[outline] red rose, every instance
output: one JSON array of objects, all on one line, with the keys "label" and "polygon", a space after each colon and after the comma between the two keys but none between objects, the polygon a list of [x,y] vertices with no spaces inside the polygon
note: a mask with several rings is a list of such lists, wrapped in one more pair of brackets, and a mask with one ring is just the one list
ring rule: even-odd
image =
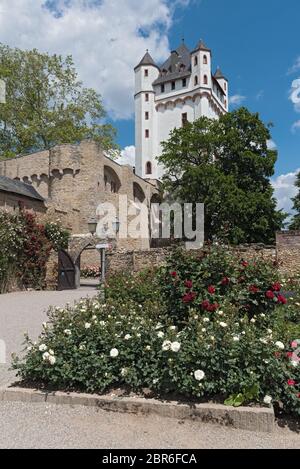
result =
[{"label": "red rose", "polygon": [[183,302],[187,304],[192,302],[194,301],[196,297],[196,293],[194,292],[190,292],[186,294],[185,294],[182,299]]},{"label": "red rose", "polygon": [[273,291],[270,290],[266,292],[266,297],[271,300],[275,298],[275,295]]},{"label": "red rose", "polygon": [[280,283],[278,282],[274,283],[272,286],[272,290],[278,292],[282,289],[280,288],[282,288]]},{"label": "red rose", "polygon": [[281,356],[281,352],[274,352],[274,356],[277,358],[280,358]]},{"label": "red rose", "polygon": [[208,300],[204,300],[201,305],[204,310],[208,310],[210,306],[210,302]]},{"label": "red rose", "polygon": [[177,276],[177,272],[174,271],[170,273],[171,277],[176,278]]},{"label": "red rose", "polygon": [[230,283],[230,279],[228,277],[224,277],[221,282],[222,286],[226,286]]},{"label": "red rose", "polygon": [[219,306],[219,304],[217,303],[213,303],[215,304],[210,304],[208,308],[209,313],[210,312],[214,312],[218,310]]},{"label": "red rose", "polygon": [[193,285],[192,281],[188,280],[187,279],[184,283],[185,287],[189,289],[190,289],[194,286]]},{"label": "red rose", "polygon": [[284,296],[279,294],[278,296],[277,294],[277,298],[279,303],[284,305],[287,304],[287,300]]},{"label": "red rose", "polygon": [[255,293],[254,294],[259,292],[259,288],[257,286],[253,285],[252,284],[249,288],[249,290],[251,293]]},{"label": "red rose", "polygon": [[214,294],[216,291],[215,287],[214,286],[210,286],[208,287],[208,291],[210,294]]},{"label": "red rose", "polygon": [[289,379],[287,383],[289,387],[290,385],[291,387],[296,385],[296,381],[292,379]]},{"label": "red rose", "polygon": [[293,352],[287,352],[286,354],[287,358],[292,358],[293,356]]},{"label": "red rose", "polygon": [[238,280],[239,283],[244,283],[245,281],[245,277],[243,276],[241,276]]},{"label": "red rose", "polygon": [[248,267],[249,265],[250,264],[246,261],[242,261],[241,264],[243,267]]}]

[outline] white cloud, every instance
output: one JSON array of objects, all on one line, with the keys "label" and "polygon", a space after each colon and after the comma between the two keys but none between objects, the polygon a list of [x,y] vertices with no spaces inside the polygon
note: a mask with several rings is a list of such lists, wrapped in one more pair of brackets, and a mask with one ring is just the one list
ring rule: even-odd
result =
[{"label": "white cloud", "polygon": [[278,208],[283,210],[288,213],[292,213],[292,207],[293,203],[292,203],[291,199],[297,195],[297,189],[295,186],[296,177],[300,170],[300,168],[294,172],[281,175],[271,181],[274,188],[274,194],[278,202]]},{"label": "white cloud", "polygon": [[292,82],[292,83],[289,95],[289,99],[291,100],[294,105],[294,108],[296,112],[300,112],[300,79],[297,79]]},{"label": "white cloud", "polygon": [[232,96],[229,99],[229,104],[236,106],[240,105],[246,100],[246,96],[242,96],[242,95],[237,94]]},{"label": "white cloud", "polygon": [[267,148],[270,150],[276,150],[277,148],[277,146],[275,142],[271,139],[269,140],[268,140],[267,144]]},{"label": "white cloud", "polygon": [[120,156],[116,159],[117,163],[121,164],[122,165],[128,165],[135,166],[135,146],[131,145],[126,147],[121,151]]},{"label": "white cloud", "polygon": [[300,70],[300,55],[295,61],[292,67],[288,70],[287,74],[290,75],[295,73]]},{"label": "white cloud", "polygon": [[168,32],[172,24],[174,8],[188,6],[189,0],[179,0],[172,2],[165,0],[101,0],[1,0],[0,13],[0,40],[4,43],[26,49],[34,48],[52,53],[72,54],[81,78],[86,86],[94,88],[102,94],[106,108],[113,118],[132,118],[133,108],[134,76],[133,69],[148,48],[154,59],[158,61],[164,60],[169,52]]},{"label": "white cloud", "polygon": [[297,121],[292,125],[291,130],[294,134],[295,133],[299,130],[300,130],[300,120]]}]

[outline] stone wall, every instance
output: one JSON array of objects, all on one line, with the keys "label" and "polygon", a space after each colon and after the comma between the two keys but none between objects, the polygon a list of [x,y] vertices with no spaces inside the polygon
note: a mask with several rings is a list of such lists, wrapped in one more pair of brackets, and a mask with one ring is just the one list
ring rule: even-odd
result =
[{"label": "stone wall", "polygon": [[45,281],[47,290],[56,290],[58,285],[58,253],[54,251],[52,251],[48,259],[46,267],[46,276]]},{"label": "stone wall", "polygon": [[[135,272],[146,268],[157,267],[161,266],[164,262],[169,254],[170,254],[171,248],[159,248],[157,249],[153,249],[146,251],[129,251],[125,252],[119,251],[112,251],[107,253],[107,271],[108,275],[118,272]],[[230,250],[242,259],[262,259],[276,261],[277,258],[276,253],[276,246],[267,246],[259,244],[254,244],[252,245],[245,245],[232,248],[227,248]],[[191,251],[194,255],[200,255],[203,251],[202,249]]]},{"label": "stone wall", "polygon": [[280,232],[276,233],[277,256],[281,271],[285,274],[291,275],[296,274],[300,274],[300,231],[291,231],[287,232]]},{"label": "stone wall", "polygon": [[[71,230],[72,234],[88,234],[88,220],[96,217],[96,210],[100,203],[112,202],[118,216],[120,196],[127,196],[128,206],[134,202],[140,202],[149,208],[153,196],[157,196],[158,192],[157,186],[138,177],[131,166],[125,165],[120,165],[105,155],[101,149],[95,142],[86,140],[77,145],[60,145],[47,151],[0,161],[0,174],[30,184],[46,199],[47,213],[48,219],[61,222],[63,226]],[[119,249],[149,249],[149,237],[135,239],[127,237],[118,241]],[[122,230],[125,226],[127,222],[122,222]]]}]

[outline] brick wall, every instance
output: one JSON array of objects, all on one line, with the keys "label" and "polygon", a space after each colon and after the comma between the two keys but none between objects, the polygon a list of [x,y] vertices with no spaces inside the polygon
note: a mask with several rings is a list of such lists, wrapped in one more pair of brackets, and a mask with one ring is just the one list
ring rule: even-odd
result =
[{"label": "brick wall", "polygon": [[288,232],[280,232],[276,233],[276,237],[277,255],[280,266],[281,271],[286,274],[291,275],[295,274],[300,273],[300,231],[292,231]]}]

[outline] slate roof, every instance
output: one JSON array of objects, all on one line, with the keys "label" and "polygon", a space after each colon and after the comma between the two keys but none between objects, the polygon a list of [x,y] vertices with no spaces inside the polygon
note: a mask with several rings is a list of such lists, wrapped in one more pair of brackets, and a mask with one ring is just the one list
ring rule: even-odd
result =
[{"label": "slate roof", "polygon": [[158,68],[159,68],[155,63],[153,59],[147,50],[146,54],[144,56],[141,60],[139,64],[135,67],[135,70],[141,66],[145,66],[149,65],[154,66]]},{"label": "slate roof", "polygon": [[189,50],[183,42],[176,50],[172,51],[170,56],[160,68],[162,74],[154,81],[154,85],[160,84],[180,78],[184,78],[190,76],[191,72],[191,54]]},{"label": "slate roof", "polygon": [[220,68],[218,67],[214,75],[214,76],[216,79],[220,79],[222,78],[226,80],[226,79]]},{"label": "slate roof", "polygon": [[8,192],[24,196],[29,198],[34,199],[41,201],[44,201],[44,198],[36,191],[34,187],[28,184],[26,184],[20,181],[14,180],[5,176],[0,176],[0,191]]},{"label": "slate roof", "polygon": [[211,49],[208,48],[202,39],[201,39],[197,45],[193,52],[195,52],[199,50],[203,50],[206,51],[211,52]]}]

